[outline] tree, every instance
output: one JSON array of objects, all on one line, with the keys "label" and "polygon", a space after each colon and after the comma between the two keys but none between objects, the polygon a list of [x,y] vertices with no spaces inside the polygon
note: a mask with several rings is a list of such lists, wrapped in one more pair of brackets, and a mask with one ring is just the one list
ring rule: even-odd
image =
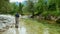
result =
[{"label": "tree", "polygon": [[[60,3],[59,5],[60,1],[59,3],[60,0],[50,0],[49,3],[49,7],[51,8],[48,8],[50,12],[50,14],[57,16],[58,16],[60,12],[59,7]],[[53,10],[50,10],[51,9]],[[53,12],[52,13],[52,11],[53,11]]]},{"label": "tree", "polygon": [[23,14],[23,10],[22,12],[23,4],[21,3],[19,3],[19,12],[22,16]]},{"label": "tree", "polygon": [[16,14],[14,13],[18,12],[19,7],[17,7],[19,6],[15,4],[17,3],[10,3],[12,10],[8,13],[11,14]]},{"label": "tree", "polygon": [[11,11],[11,7],[9,1],[10,0],[0,0],[0,13],[3,14],[4,13],[5,14]]},{"label": "tree", "polygon": [[38,1],[35,5],[36,13],[37,11],[36,15],[38,16],[43,13],[44,10],[45,12],[45,6],[43,0],[38,0]]},{"label": "tree", "polygon": [[31,14],[32,12],[32,19],[34,16],[34,3],[32,1],[28,0],[28,1],[27,4],[28,2],[27,8],[29,9],[27,9]]}]

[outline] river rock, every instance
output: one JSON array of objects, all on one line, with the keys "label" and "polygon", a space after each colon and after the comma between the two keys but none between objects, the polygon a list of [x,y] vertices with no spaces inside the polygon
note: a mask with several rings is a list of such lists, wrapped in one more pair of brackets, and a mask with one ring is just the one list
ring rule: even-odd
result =
[{"label": "river rock", "polygon": [[0,30],[2,30],[7,27],[6,26],[10,27],[8,26],[13,26],[13,25],[15,22],[15,17],[10,15],[0,15]]}]

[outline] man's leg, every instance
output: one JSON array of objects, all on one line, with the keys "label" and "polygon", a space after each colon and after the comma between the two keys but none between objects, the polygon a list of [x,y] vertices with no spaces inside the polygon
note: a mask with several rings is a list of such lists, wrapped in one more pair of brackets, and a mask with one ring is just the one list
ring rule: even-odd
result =
[{"label": "man's leg", "polygon": [[18,28],[19,18],[16,18],[16,22],[15,27]]}]

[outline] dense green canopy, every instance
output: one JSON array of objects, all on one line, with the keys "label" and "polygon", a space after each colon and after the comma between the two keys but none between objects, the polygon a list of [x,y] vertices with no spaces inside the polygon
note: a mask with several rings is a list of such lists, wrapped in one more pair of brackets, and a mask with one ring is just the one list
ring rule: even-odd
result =
[{"label": "dense green canopy", "polygon": [[0,13],[6,14],[4,13],[11,13],[9,14],[14,13],[18,11],[20,14],[27,14],[28,13],[33,15],[34,14],[38,14],[39,15],[40,14],[45,15],[49,14],[57,16],[60,16],[59,13],[60,15],[60,3],[59,5],[60,1],[59,3],[60,0],[31,0],[25,1],[26,6],[22,6],[25,4],[19,3],[19,7],[18,5],[15,4],[17,3],[9,3],[9,0],[0,0]]}]

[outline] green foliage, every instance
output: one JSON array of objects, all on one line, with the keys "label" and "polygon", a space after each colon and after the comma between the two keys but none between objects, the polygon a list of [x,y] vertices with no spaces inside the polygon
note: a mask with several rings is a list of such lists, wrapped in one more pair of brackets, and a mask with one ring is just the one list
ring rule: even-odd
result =
[{"label": "green foliage", "polygon": [[19,3],[19,12],[22,16],[23,14],[23,10],[22,12],[23,4],[21,3]]},{"label": "green foliage", "polygon": [[44,16],[50,14],[56,16],[60,16],[59,13],[60,15],[60,0],[46,0],[48,1],[44,0],[38,0],[38,3],[37,1],[36,3],[37,0],[28,0],[26,6],[25,6],[21,3],[20,2],[18,7],[15,3],[9,3],[9,0],[0,0],[0,13],[6,14],[10,13],[8,14],[16,14],[14,13],[19,12],[21,14],[26,14],[26,13],[34,15],[35,14],[39,14],[37,13],[44,15]]},{"label": "green foliage", "polygon": [[0,13],[2,14],[6,14],[11,11],[11,6],[9,2],[7,1],[9,0],[0,0]]},{"label": "green foliage", "polygon": [[28,9],[27,6],[24,6],[22,10],[24,12],[22,13],[26,15],[31,14],[27,9]]},{"label": "green foliage", "polygon": [[57,4],[53,3],[49,5],[48,10],[51,11],[56,11],[56,5]]},{"label": "green foliage", "polygon": [[27,3],[27,9],[32,15],[34,18],[34,10],[35,12],[34,7],[34,3],[30,0],[28,0]]},{"label": "green foliage", "polygon": [[[39,15],[39,14],[42,14],[42,15],[46,16],[46,15],[50,14],[55,16],[60,16],[59,14],[60,14],[60,10],[59,10],[60,8],[59,8],[60,4],[59,4],[60,2],[59,2],[60,0],[48,0],[46,1],[46,0],[38,0],[38,2],[36,2],[35,3],[33,1],[36,1],[36,0],[29,0],[27,1],[27,6],[23,7],[24,10],[23,11],[26,11],[24,13],[26,12],[26,13],[31,13],[32,14],[34,13],[34,14],[38,14]],[[38,14],[39,13],[39,14]]]},{"label": "green foliage", "polygon": [[18,12],[18,6],[14,3],[10,3],[12,9],[11,10],[9,13],[10,14],[16,14],[14,13]]},{"label": "green foliage", "polygon": [[33,12],[34,6],[33,2],[29,0],[28,0],[27,4],[28,2],[27,7],[29,9],[26,9],[30,12]]}]

